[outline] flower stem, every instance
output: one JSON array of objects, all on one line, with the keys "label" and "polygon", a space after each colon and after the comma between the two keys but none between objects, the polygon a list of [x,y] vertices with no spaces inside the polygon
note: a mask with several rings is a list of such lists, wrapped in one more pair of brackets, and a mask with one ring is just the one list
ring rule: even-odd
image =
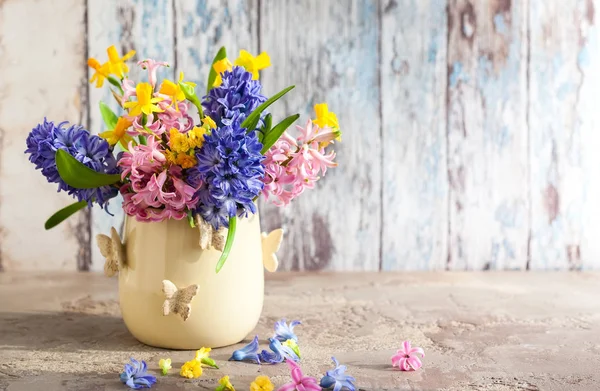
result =
[{"label": "flower stem", "polygon": [[229,224],[228,233],[225,245],[223,251],[219,260],[216,266],[216,273],[220,273],[219,272],[227,259],[233,243],[236,229],[236,216],[229,217]]}]

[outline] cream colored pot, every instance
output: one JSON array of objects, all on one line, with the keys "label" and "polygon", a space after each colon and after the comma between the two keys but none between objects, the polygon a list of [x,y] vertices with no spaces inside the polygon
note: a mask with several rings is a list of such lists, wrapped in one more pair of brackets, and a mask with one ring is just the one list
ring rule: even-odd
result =
[{"label": "cream colored pot", "polygon": [[278,229],[268,236],[260,233],[259,217],[257,213],[248,218],[238,219],[235,240],[229,256],[221,271],[217,275],[215,268],[221,252],[211,246],[203,250],[199,244],[200,231],[190,227],[186,220],[170,220],[154,223],[139,222],[132,218],[126,219],[123,245],[114,229],[112,237],[98,234],[98,244],[108,260],[104,271],[109,275],[119,272],[119,292],[121,312],[127,328],[139,341],[152,346],[175,349],[198,349],[202,347],[218,347],[234,344],[245,338],[256,326],[262,310],[264,291],[263,260],[270,270],[275,270],[277,261],[274,253],[280,244],[282,231]]}]

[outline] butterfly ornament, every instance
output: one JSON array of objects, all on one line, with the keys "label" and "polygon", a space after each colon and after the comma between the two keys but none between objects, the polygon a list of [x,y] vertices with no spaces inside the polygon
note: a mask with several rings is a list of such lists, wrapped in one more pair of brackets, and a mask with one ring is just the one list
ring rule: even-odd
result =
[{"label": "butterfly ornament", "polygon": [[162,280],[162,290],[166,298],[163,304],[163,315],[166,316],[172,313],[175,314],[180,315],[184,321],[189,318],[191,311],[191,300],[197,295],[199,288],[198,284],[194,284],[179,290],[176,285],[169,280]]},{"label": "butterfly ornament", "polygon": [[206,250],[209,246],[209,245],[220,251],[223,251],[225,243],[225,238],[223,234],[223,228],[215,230],[213,226],[207,222],[198,214],[196,216],[196,223],[199,229],[200,235],[199,244],[202,250]]},{"label": "butterfly ornament", "polygon": [[264,232],[262,234],[262,245],[263,263],[265,268],[270,272],[275,272],[278,267],[278,259],[276,253],[279,249],[282,242],[284,230],[280,228],[272,231],[268,234]]},{"label": "butterfly ornament", "polygon": [[125,264],[125,251],[119,235],[117,231],[114,227],[111,227],[111,236],[100,234],[96,236],[96,241],[101,253],[105,258],[104,272],[106,276],[111,277],[117,273]]}]

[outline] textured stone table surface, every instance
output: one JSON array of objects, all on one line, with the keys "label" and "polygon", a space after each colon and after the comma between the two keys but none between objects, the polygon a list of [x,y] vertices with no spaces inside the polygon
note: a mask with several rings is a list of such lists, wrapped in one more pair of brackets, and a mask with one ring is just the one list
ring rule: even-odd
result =
[{"label": "textured stone table surface", "polygon": [[[263,340],[272,335],[272,326],[278,318],[299,319],[304,323],[297,330],[303,355],[301,364],[306,374],[320,377],[329,367],[332,354],[347,365],[363,390],[600,390],[600,274],[582,273],[506,273],[302,274],[274,274],[268,276],[263,316],[254,333]],[[194,356],[193,352],[156,349],[137,342],[128,332],[120,317],[117,295],[117,281],[94,274],[0,274],[0,390],[126,390],[117,377],[128,357],[146,360],[156,375],[158,358],[171,357],[175,367]],[[156,390],[212,390],[221,376],[229,374],[237,390],[248,390],[250,381],[259,374],[269,375],[277,386],[289,379],[287,365],[263,366],[225,361],[241,344],[212,351],[221,369],[207,369],[201,379],[187,380],[179,377],[175,369],[168,377],[160,377]],[[390,357],[405,338],[425,349],[424,367],[416,372],[407,373],[391,370]]]}]

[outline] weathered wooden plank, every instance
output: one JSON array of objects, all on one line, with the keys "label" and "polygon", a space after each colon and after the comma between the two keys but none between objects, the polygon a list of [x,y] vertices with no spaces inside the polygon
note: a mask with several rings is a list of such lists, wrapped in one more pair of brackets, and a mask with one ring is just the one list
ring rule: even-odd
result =
[{"label": "weathered wooden plank", "polygon": [[[88,54],[102,61],[106,60],[106,48],[114,44],[122,55],[132,49],[137,51],[130,67],[130,78],[137,81],[146,80],[146,71],[142,70],[134,63],[141,59],[150,58],[170,62],[171,68],[160,70],[159,77],[173,78],[175,74],[175,50],[173,0],[111,0],[102,1],[88,0]],[[92,212],[92,235],[109,232],[111,225],[121,229],[124,216],[121,206],[122,200],[120,196],[112,201],[109,209],[114,217],[97,207]],[[115,112],[121,113],[107,86],[99,90],[90,85],[90,130],[97,134],[105,129],[98,107],[99,100],[108,103]],[[104,260],[96,246],[94,241],[92,248],[92,270],[99,270],[103,268]]]},{"label": "weathered wooden plank", "polygon": [[258,50],[258,32],[257,28],[258,12],[257,0],[181,0],[175,2],[176,10],[177,74],[183,70],[186,80],[195,81],[198,85],[199,96],[206,91],[206,83],[212,61],[221,45],[226,47],[231,61],[236,59],[241,48],[254,53]]},{"label": "weathered wooden plank", "polygon": [[340,2],[315,0],[262,0],[260,6],[260,49],[269,52],[274,67],[263,72],[262,80],[268,93],[273,93],[290,84],[296,84],[296,89],[274,106],[273,112],[279,119],[284,114],[301,113],[301,123],[314,116],[312,108],[315,103],[327,102],[332,110],[337,113],[344,134],[342,143],[335,145],[339,167],[329,171],[314,189],[306,192],[284,209],[263,205],[262,214],[265,229],[283,226],[287,232],[280,254],[283,269],[320,269],[379,270],[381,221],[381,124],[379,112],[379,2],[374,0],[356,0]]},{"label": "weathered wooden plank", "polygon": [[600,166],[598,125],[600,121],[600,113],[597,109],[597,97],[600,80],[597,69],[600,65],[598,32],[595,21],[600,1],[580,1],[568,2],[548,2],[532,1],[530,18],[531,28],[530,93],[529,113],[531,132],[531,162],[532,204],[531,269],[574,269],[599,267],[600,244],[598,240],[600,208],[598,202],[600,195],[600,184],[597,173]]},{"label": "weathered wooden plank", "polygon": [[448,164],[450,195],[450,252],[447,268],[452,269],[526,269],[529,226],[528,215],[528,171],[527,94],[527,2],[451,0],[449,4],[448,76]]},{"label": "weathered wooden plank", "polygon": [[[0,264],[6,270],[40,270],[59,269],[74,270],[77,263],[83,265],[89,262],[89,227],[85,213],[49,231],[43,231],[44,220],[57,210],[73,202],[72,198],[64,193],[56,193],[56,185],[47,183],[39,171],[35,171],[24,152],[26,138],[31,128],[46,117],[57,121],[68,120],[78,124],[83,118],[82,101],[86,86],[81,83],[85,76],[85,43],[82,38],[85,34],[85,5],[78,1],[44,2],[29,0],[7,0],[0,2],[0,93],[0,212]],[[28,26],[24,31],[24,20]]]},{"label": "weathered wooden plank", "polygon": [[416,270],[441,269],[446,268],[448,228],[448,199],[446,141],[446,51],[447,29],[446,2],[442,0],[430,0],[415,2],[390,0],[383,3],[382,26],[381,56],[381,91],[383,144],[383,193],[382,270],[412,269]]}]

